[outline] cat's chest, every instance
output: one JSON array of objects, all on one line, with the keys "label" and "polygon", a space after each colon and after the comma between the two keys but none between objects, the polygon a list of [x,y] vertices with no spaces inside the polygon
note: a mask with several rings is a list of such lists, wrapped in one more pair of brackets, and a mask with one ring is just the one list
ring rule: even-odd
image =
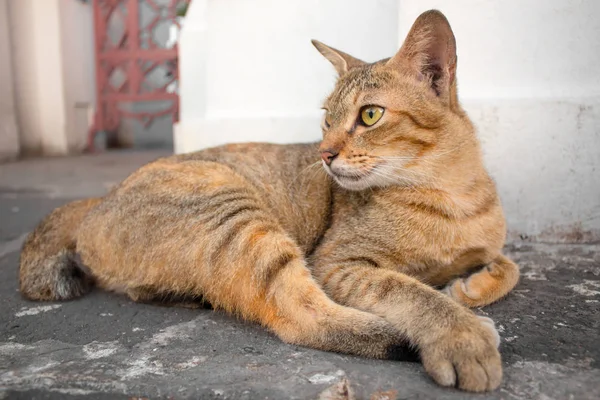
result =
[{"label": "cat's chest", "polygon": [[338,213],[340,223],[345,224],[344,231],[350,231],[367,244],[360,251],[367,252],[371,249],[379,253],[388,265],[396,265],[404,272],[414,275],[419,275],[432,269],[451,265],[466,252],[487,246],[478,226],[470,222],[454,220],[426,207],[401,201],[396,198],[377,198],[373,194],[342,199],[339,204]]},{"label": "cat's chest", "polygon": [[454,257],[455,249],[462,246],[466,241],[466,232],[453,222],[439,216],[430,214],[427,210],[423,210],[412,206],[400,203],[392,204],[372,205],[358,214],[364,217],[368,217],[365,222],[365,229],[370,231],[378,230],[387,237],[387,241],[390,253],[405,265],[418,267],[431,265],[433,263],[450,263]]}]

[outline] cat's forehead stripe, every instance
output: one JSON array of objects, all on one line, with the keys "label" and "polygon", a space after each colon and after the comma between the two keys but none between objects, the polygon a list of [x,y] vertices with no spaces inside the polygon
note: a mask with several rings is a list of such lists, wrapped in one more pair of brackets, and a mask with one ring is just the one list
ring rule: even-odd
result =
[{"label": "cat's forehead stripe", "polygon": [[335,116],[342,116],[348,112],[351,105],[355,104],[358,97],[362,91],[381,89],[385,81],[389,81],[390,77],[387,73],[380,71],[375,72],[373,69],[376,64],[371,64],[364,67],[355,69],[348,72],[348,74],[340,78],[336,87],[329,97],[327,103],[330,110]]}]

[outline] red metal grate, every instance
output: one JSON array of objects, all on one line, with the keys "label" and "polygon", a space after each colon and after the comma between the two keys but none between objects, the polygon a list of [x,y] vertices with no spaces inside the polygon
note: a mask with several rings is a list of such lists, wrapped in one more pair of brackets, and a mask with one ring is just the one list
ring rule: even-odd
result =
[{"label": "red metal grate", "polygon": [[[155,38],[155,31],[158,26],[172,22],[177,24],[176,15],[177,9],[192,0],[93,0],[93,7],[95,30],[96,84],[97,94],[95,115],[88,137],[88,149],[93,152],[95,135],[99,132],[115,133],[122,118],[132,118],[138,120],[147,128],[156,118],[171,114],[174,122],[178,121],[179,105],[179,96],[175,93],[169,93],[166,88],[178,78],[178,47],[166,48],[158,43]],[[166,101],[171,105],[161,111],[134,112],[128,111],[119,106],[125,103]],[[142,27],[140,21],[140,7],[145,7],[146,14],[152,16],[151,20]],[[164,79],[158,83],[149,77],[162,73]]]}]

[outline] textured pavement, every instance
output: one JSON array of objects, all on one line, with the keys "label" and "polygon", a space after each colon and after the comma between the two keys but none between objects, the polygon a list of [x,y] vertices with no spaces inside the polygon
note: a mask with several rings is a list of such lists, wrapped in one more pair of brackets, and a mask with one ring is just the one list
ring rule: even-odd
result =
[{"label": "textured pavement", "polygon": [[359,399],[600,399],[600,245],[560,245],[516,243],[507,246],[507,252],[521,265],[523,274],[520,284],[504,301],[477,311],[494,319],[502,337],[501,350],[505,367],[505,378],[500,390],[484,395],[470,395],[456,390],[439,388],[426,376],[419,364],[373,360],[323,352],[287,345],[259,327],[208,309],[189,309],[137,304],[123,296],[96,291],[78,300],[61,303],[35,303],[21,299],[17,289],[18,251],[26,234],[52,209],[73,199],[102,194],[135,168],[163,154],[153,153],[120,152],[92,156],[24,161],[0,166],[0,399],[128,399],[132,398],[251,399],[316,399],[324,391],[345,379]]}]

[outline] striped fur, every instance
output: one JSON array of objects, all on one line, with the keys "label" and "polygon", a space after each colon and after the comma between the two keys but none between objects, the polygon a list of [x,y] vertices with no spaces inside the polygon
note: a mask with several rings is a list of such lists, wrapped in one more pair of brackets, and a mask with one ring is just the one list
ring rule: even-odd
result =
[{"label": "striped fur", "polygon": [[[265,326],[285,341],[314,348],[381,358],[390,356],[408,345],[417,350],[428,373],[441,385],[454,385],[469,391],[487,391],[499,386],[502,374],[496,331],[491,320],[478,317],[465,307],[486,305],[504,296],[518,282],[518,267],[500,253],[506,236],[502,211],[493,182],[483,167],[476,133],[456,98],[454,36],[443,14],[432,10],[419,17],[398,55],[369,65],[315,41],[317,48],[333,63],[340,75],[336,87],[323,106],[329,116],[321,144],[272,145],[263,143],[237,144],[161,159],[139,169],[105,197],[71,203],[52,212],[28,238],[21,254],[20,283],[22,295],[35,300],[70,299],[84,294],[93,283],[102,288],[127,294],[136,301],[203,299],[215,307]],[[386,108],[381,121],[369,128],[355,124],[361,107],[371,104]],[[320,165],[319,150],[337,152],[333,163]]]}]

